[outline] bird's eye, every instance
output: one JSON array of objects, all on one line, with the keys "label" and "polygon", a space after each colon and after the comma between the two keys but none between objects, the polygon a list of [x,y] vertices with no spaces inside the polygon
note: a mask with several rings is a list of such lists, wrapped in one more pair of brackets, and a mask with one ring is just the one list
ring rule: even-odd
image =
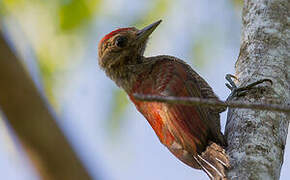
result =
[{"label": "bird's eye", "polygon": [[116,46],[121,48],[125,47],[127,42],[127,38],[123,36],[121,36],[117,37],[117,39],[115,40],[115,44]]}]

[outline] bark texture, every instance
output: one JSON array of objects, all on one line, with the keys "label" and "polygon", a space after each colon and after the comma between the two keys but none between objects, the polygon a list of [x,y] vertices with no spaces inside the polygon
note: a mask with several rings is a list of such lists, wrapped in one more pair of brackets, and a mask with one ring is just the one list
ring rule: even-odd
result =
[{"label": "bark texture", "polygon": [[[251,90],[244,98],[235,98],[247,102],[255,102],[285,104],[289,105],[290,99],[289,79],[290,75],[290,24],[290,0],[244,0],[242,38],[240,54],[235,66],[236,70],[236,75],[239,79],[238,86],[244,86],[255,81],[265,78],[270,78],[273,82],[272,86],[265,84]],[[226,135],[229,146],[227,151],[231,159],[231,168],[228,172],[229,179],[249,179],[254,180],[259,179],[279,179],[281,169],[289,122],[290,114],[286,113],[245,109],[236,109],[230,108],[228,115],[226,129]]]}]

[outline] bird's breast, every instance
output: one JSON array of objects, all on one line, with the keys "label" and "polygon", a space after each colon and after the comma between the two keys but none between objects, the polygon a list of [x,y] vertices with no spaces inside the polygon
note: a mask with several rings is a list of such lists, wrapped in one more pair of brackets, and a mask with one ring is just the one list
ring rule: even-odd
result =
[{"label": "bird's breast", "polygon": [[170,124],[166,119],[169,117],[166,117],[166,108],[161,110],[162,106],[162,104],[161,103],[143,102],[137,101],[132,97],[130,96],[131,99],[135,104],[137,108],[145,117],[151,126],[154,130],[160,141],[163,144],[168,148],[171,153],[183,162],[188,165],[192,167],[197,168],[199,167],[197,163],[196,165],[193,159],[192,160],[193,156],[192,151],[190,152],[185,148],[180,140],[181,139],[176,139],[170,129]]},{"label": "bird's breast", "polygon": [[170,147],[173,143],[175,141],[174,137],[170,131],[168,123],[165,116],[165,112],[162,103],[154,102],[143,102],[135,100],[134,97],[130,96],[130,98],[135,105],[138,110],[142,113],[149,123],[155,132],[162,144],[167,145],[165,146]]}]

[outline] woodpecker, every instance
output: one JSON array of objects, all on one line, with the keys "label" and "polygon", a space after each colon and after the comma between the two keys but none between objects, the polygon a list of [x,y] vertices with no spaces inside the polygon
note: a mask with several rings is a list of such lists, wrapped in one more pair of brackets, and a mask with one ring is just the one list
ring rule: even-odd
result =
[{"label": "woodpecker", "polygon": [[149,36],[161,22],[160,20],[140,30],[134,27],[122,28],[113,31],[103,37],[99,43],[98,48],[98,62],[100,67],[105,71],[106,75],[110,78],[121,88],[125,90],[131,100],[135,105],[138,111],[146,118],[158,137],[161,143],[167,147],[169,151],[184,163],[193,168],[197,169],[201,169],[208,175],[210,179],[217,180],[226,179],[226,169],[230,166],[228,157],[225,151],[226,143],[223,135],[220,129],[220,113],[226,110],[220,107],[190,106],[157,102],[145,102],[136,99],[133,94],[137,93],[147,95],[173,96],[180,97],[196,97],[212,99],[218,99],[212,89],[204,79],[187,64],[184,61],[172,56],[164,55],[149,57],[144,57],[144,52]]}]

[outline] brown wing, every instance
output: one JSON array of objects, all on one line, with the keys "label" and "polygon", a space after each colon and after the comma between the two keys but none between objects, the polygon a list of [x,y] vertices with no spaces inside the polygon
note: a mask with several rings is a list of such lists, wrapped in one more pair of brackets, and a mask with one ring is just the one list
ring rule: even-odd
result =
[{"label": "brown wing", "polygon": [[[209,140],[214,140],[215,138],[220,136],[220,130],[217,126],[217,120],[213,118],[213,120],[209,114],[209,109],[207,108],[196,106],[172,105],[164,103],[148,102],[140,102],[131,98],[136,106],[149,122],[162,142],[165,143],[164,138],[168,139],[168,129],[171,134],[169,139],[172,138],[180,144],[188,151],[194,153],[196,152],[201,153],[207,145]],[[203,97],[202,88],[200,85],[200,77],[187,65],[172,57],[166,56],[155,57],[156,61],[152,67],[149,78],[141,75],[136,86],[133,91],[138,93],[182,97]],[[215,141],[221,143],[218,139]]]}]

